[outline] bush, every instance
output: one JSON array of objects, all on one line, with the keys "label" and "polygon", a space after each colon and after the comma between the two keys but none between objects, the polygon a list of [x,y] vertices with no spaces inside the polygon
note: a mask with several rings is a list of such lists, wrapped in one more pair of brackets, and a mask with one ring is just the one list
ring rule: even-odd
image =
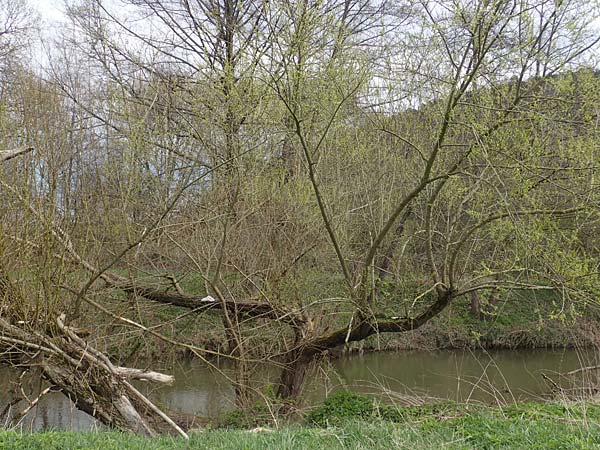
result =
[{"label": "bush", "polygon": [[340,391],[327,398],[323,404],[313,409],[307,416],[308,421],[318,426],[325,427],[329,425],[336,425],[348,420],[356,419],[365,420],[369,420],[378,419],[398,422],[402,420],[402,414],[395,408],[391,406],[378,404],[373,398],[355,393],[351,391]]},{"label": "bush", "polygon": [[273,420],[272,415],[266,405],[257,403],[247,410],[233,410],[222,415],[218,420],[216,426],[217,428],[236,429],[249,429],[264,426],[272,425]]}]

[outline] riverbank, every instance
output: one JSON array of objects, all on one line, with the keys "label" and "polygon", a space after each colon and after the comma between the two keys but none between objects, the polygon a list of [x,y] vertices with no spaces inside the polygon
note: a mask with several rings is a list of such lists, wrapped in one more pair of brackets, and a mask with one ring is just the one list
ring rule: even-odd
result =
[{"label": "riverbank", "polygon": [[479,317],[474,316],[471,312],[469,299],[463,297],[455,300],[444,312],[419,329],[412,332],[393,334],[384,334],[353,344],[347,348],[345,352],[422,350],[433,351],[437,350],[480,349],[522,349],[543,348],[550,349],[600,346],[600,312],[596,306],[564,303],[553,293],[536,293],[515,291],[488,309],[489,312]]},{"label": "riverbank", "polygon": [[[600,311],[597,306],[578,303],[565,303],[557,294],[550,291],[533,292],[529,291],[512,291],[499,297],[493,306],[487,305],[485,313],[476,318],[471,312],[470,300],[465,297],[456,299],[445,311],[417,330],[403,333],[383,333],[332,351],[332,356],[348,353],[380,351],[399,351],[410,350],[423,351],[473,349],[520,349],[543,348],[550,349],[567,348],[600,347]],[[183,340],[206,350],[206,357],[227,352],[226,339],[220,331],[220,318],[213,315],[197,316],[188,314],[187,309],[172,307],[168,308],[143,308],[138,311],[145,323],[159,322],[166,325],[160,328],[163,335],[176,340]],[[100,336],[95,336],[97,345],[118,361],[135,365],[137,361],[174,362],[196,358],[191,352],[181,347],[166,345],[161,339],[133,330],[123,333],[111,323]],[[253,356],[260,358],[273,347],[263,348],[261,343],[273,344],[271,336],[266,334],[261,338],[257,338]],[[390,316],[398,313],[393,304],[389,304],[385,312]],[[192,284],[190,292],[201,288]],[[118,301],[114,307],[118,310],[122,306]],[[260,335],[261,330],[257,330],[255,334]]]},{"label": "riverbank", "polygon": [[83,433],[61,432],[47,432],[28,434],[12,431],[0,431],[0,448],[17,450],[82,449],[128,450],[179,449],[261,449],[366,449],[375,450],[401,449],[422,450],[435,448],[456,449],[541,449],[567,450],[600,448],[600,406],[588,403],[550,404],[523,403],[500,408],[458,405],[446,408],[416,407],[403,409],[404,414],[395,422],[376,417],[361,420],[349,419],[329,427],[320,427],[309,425],[284,427],[277,430],[263,430],[256,432],[244,430],[214,430],[192,433],[189,441],[170,437],[144,438],[136,435],[111,432],[91,432]]}]

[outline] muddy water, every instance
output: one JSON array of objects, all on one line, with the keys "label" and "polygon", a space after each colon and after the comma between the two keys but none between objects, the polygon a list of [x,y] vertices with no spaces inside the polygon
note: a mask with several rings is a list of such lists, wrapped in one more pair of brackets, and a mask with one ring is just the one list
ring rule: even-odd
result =
[{"label": "muddy water", "polygon": [[[477,352],[467,351],[376,353],[339,359],[313,373],[308,382],[306,396],[308,403],[318,403],[331,391],[343,387],[380,396],[385,400],[404,404],[416,396],[423,396],[461,401],[505,402],[530,399],[541,399],[549,395],[551,390],[542,373],[558,381],[557,374],[596,364],[596,353],[591,350],[568,350],[542,350]],[[141,386],[157,404],[188,413],[213,417],[233,407],[233,391],[227,381],[230,368],[222,364],[217,371],[201,363],[191,363],[162,369],[166,372],[175,375],[176,382],[171,386],[156,387],[148,385]],[[97,426],[89,416],[76,410],[61,393],[49,393],[22,423],[28,429],[53,428],[83,430]],[[13,371],[3,370],[0,374],[0,408],[4,408],[8,400],[8,394],[17,376]],[[259,387],[264,392],[277,376],[274,368],[259,368],[254,378],[264,380]]]}]

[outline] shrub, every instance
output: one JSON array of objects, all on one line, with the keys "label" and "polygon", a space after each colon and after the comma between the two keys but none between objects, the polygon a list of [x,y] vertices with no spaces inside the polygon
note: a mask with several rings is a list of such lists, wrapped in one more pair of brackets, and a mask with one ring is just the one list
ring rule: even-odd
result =
[{"label": "shrub", "polygon": [[258,403],[247,410],[233,410],[222,415],[218,420],[216,424],[216,428],[237,429],[248,429],[263,426],[272,425],[273,420],[272,415],[266,405]]},{"label": "shrub", "polygon": [[340,391],[328,397],[322,405],[316,407],[308,414],[307,419],[315,425],[325,427],[329,425],[336,425],[348,420],[354,419],[367,420],[379,419],[397,422],[402,420],[402,414],[395,408],[391,406],[383,405],[378,404],[373,398],[355,393],[351,391]]}]

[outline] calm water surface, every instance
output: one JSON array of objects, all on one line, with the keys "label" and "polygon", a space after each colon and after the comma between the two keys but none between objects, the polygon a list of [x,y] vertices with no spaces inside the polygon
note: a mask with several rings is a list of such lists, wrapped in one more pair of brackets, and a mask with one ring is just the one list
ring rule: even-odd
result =
[{"label": "calm water surface", "polygon": [[[529,399],[542,399],[550,394],[550,388],[541,375],[543,373],[556,379],[556,374],[596,364],[596,351],[567,349],[563,350],[494,351],[461,351],[377,353],[341,358],[318,370],[309,377],[306,395],[308,404],[319,402],[331,391],[343,387],[380,396],[383,400],[405,404],[416,395],[461,401],[506,402]],[[176,410],[197,415],[213,417],[233,407],[233,391],[226,378],[230,368],[221,364],[222,373],[201,363],[189,363],[162,369],[167,373],[174,374],[176,381],[172,386],[158,386],[146,384],[140,385],[157,404]],[[90,429],[97,426],[92,418],[79,411],[60,393],[49,393],[22,423],[28,429],[56,428],[80,430]],[[16,373],[2,368],[0,372],[0,409],[4,408],[8,400],[8,393],[14,384]],[[276,379],[276,369],[259,368],[255,378],[264,380],[263,390]]]}]

